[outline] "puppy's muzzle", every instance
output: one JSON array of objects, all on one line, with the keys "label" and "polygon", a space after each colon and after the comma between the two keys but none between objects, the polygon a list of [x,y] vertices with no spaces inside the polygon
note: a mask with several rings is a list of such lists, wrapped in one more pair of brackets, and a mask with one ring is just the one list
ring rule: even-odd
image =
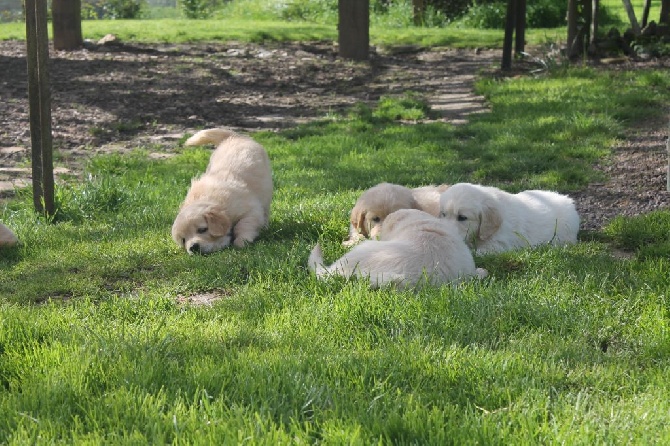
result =
[{"label": "puppy's muzzle", "polygon": [[200,245],[199,243],[195,243],[189,247],[188,250],[189,254],[200,254]]}]

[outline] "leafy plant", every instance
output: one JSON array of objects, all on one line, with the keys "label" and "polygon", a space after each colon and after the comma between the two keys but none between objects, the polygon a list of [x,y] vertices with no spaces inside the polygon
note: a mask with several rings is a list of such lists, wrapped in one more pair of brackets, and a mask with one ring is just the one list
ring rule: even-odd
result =
[{"label": "leafy plant", "polygon": [[146,0],[105,0],[102,4],[102,8],[104,12],[103,17],[113,19],[135,19],[140,18],[144,8],[146,7]]},{"label": "leafy plant", "polygon": [[204,19],[212,16],[213,6],[212,0],[180,0],[179,3],[181,9],[186,18],[193,19]]},{"label": "leafy plant", "polygon": [[337,2],[332,0],[295,0],[288,2],[283,2],[282,6],[278,5],[276,7],[281,10],[280,15],[282,19],[293,21],[305,21],[321,23],[331,22],[337,19],[338,13]]}]

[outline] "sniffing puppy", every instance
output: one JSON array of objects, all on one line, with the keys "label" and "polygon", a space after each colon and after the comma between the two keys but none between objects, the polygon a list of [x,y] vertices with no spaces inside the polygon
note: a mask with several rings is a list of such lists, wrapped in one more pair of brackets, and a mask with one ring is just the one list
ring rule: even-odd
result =
[{"label": "sniffing puppy", "polygon": [[9,247],[14,246],[18,243],[18,239],[16,235],[6,226],[0,222],[0,247]]},{"label": "sniffing puppy", "polygon": [[455,224],[445,220],[441,220],[423,211],[412,209],[403,209],[391,213],[384,221],[381,227],[379,240],[364,240],[330,266],[324,266],[321,248],[318,244],[313,248],[308,260],[308,266],[320,279],[333,275],[337,275],[349,278],[354,276],[369,279],[372,287],[382,287],[394,283],[400,288],[409,288],[425,282],[435,285],[447,283],[456,283],[475,276],[484,277],[487,271],[476,268],[471,252],[461,237]]},{"label": "sniffing puppy", "polygon": [[270,208],[273,191],[272,173],[269,156],[262,146],[249,137],[224,129],[216,128],[199,131],[184,143],[188,146],[211,144],[218,145],[210,157],[209,164],[204,174],[194,179],[172,227],[172,239],[190,254],[197,253],[208,253],[225,248],[231,244],[237,247],[242,247],[254,240],[269,222]]},{"label": "sniffing puppy", "polygon": [[447,189],[447,185],[419,187],[412,189],[399,185],[384,182],[377,185],[365,191],[358,199],[350,214],[350,221],[349,238],[343,244],[347,246],[351,246],[366,238],[374,238],[378,235],[381,224],[388,215],[400,209],[416,209],[424,211],[434,216],[439,216],[439,204],[440,194]]},{"label": "sniffing puppy", "polygon": [[441,218],[457,223],[461,236],[479,253],[499,252],[548,243],[556,245],[576,243],[580,221],[578,213],[572,199],[567,196],[550,191],[532,190],[511,194],[497,188],[465,183],[459,183],[452,186],[442,194],[440,201]]}]

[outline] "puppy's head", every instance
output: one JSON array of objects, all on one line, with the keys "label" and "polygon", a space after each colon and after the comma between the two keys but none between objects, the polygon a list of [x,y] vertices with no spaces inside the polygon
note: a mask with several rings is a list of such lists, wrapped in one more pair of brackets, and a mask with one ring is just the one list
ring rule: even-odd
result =
[{"label": "puppy's head", "polygon": [[412,195],[411,190],[403,186],[386,183],[382,183],[369,189],[363,193],[356,203],[350,214],[350,221],[351,225],[357,232],[365,237],[374,238],[378,236],[382,224],[388,215],[400,209],[409,209],[417,207],[415,200]]},{"label": "puppy's head", "polygon": [[502,224],[502,216],[495,198],[490,194],[489,190],[477,185],[461,183],[452,186],[441,195],[440,202],[440,217],[456,222],[460,233],[469,245],[476,246],[477,242],[483,242],[491,238],[498,230]]},{"label": "puppy's head", "polygon": [[199,253],[205,254],[228,247],[232,240],[232,223],[226,214],[224,209],[217,205],[209,203],[197,202],[185,206],[181,209],[172,226],[172,239],[190,254]]},{"label": "puppy's head", "polygon": [[417,227],[422,225],[423,221],[427,218],[432,219],[436,218],[422,211],[414,209],[400,209],[389,214],[380,226],[381,240],[388,240],[400,236],[404,233],[411,233],[416,231]]}]

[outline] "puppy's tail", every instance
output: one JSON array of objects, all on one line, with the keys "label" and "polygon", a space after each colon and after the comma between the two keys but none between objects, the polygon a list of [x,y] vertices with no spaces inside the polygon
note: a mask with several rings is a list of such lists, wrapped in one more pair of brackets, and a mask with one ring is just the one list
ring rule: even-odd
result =
[{"label": "puppy's tail", "polygon": [[326,273],[326,269],[323,264],[323,256],[321,248],[319,244],[317,243],[312,250],[308,259],[308,267],[311,271],[315,273],[317,277],[321,277]]},{"label": "puppy's tail", "polygon": [[185,145],[190,146],[203,145],[208,144],[217,145],[228,138],[239,135],[233,131],[221,128],[213,128],[199,131],[195,134],[186,140]]}]

